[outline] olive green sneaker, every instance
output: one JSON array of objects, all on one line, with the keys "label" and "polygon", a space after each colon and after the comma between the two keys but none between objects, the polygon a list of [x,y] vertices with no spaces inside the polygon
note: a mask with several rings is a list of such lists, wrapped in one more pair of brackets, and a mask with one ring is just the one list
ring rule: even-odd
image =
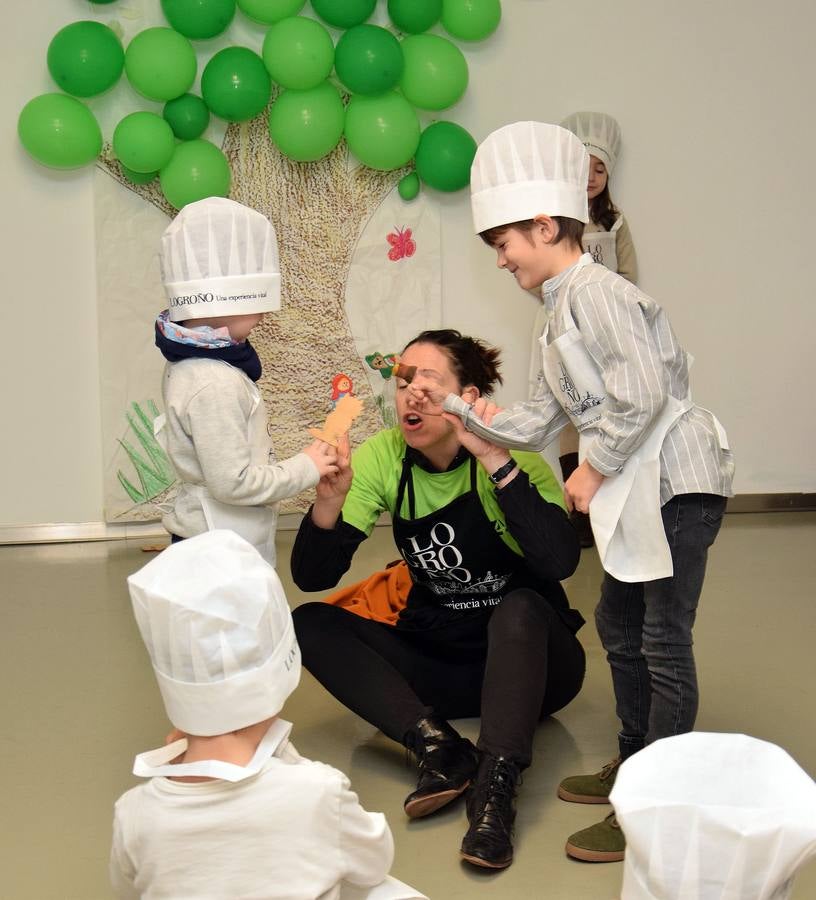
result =
[{"label": "olive green sneaker", "polygon": [[624,860],[625,851],[625,838],[613,811],[603,821],[580,831],[570,836],[565,847],[567,855],[576,859],[589,862],[611,862]]},{"label": "olive green sneaker", "polygon": [[557,791],[559,798],[569,802],[595,804],[609,803],[609,795],[614,785],[617,773],[622,761],[620,755],[602,767],[601,772],[590,775],[568,777],[561,782]]}]

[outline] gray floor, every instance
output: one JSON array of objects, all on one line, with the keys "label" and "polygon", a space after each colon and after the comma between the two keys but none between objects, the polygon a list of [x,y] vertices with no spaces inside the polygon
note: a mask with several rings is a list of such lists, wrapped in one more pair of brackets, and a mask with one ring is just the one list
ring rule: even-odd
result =
[{"label": "gray floor", "polygon": [[[3,621],[0,649],[3,733],[0,742],[3,805],[0,838],[0,900],[95,900],[109,897],[106,870],[112,803],[134,780],[129,771],[134,753],[159,744],[168,728],[149,665],[130,612],[124,577],[149,560],[138,543],[107,543],[0,548],[0,587]],[[539,728],[534,766],[526,773],[519,801],[516,863],[502,874],[484,875],[459,863],[457,849],[466,824],[461,804],[425,821],[407,822],[400,805],[414,783],[403,752],[334,701],[307,673],[285,712],[295,724],[294,741],[302,753],[347,771],[366,808],[386,811],[398,848],[394,874],[418,887],[435,900],[491,896],[504,899],[610,900],[618,895],[622,866],[580,864],[564,857],[566,835],[597,820],[604,809],[563,803],[555,797],[556,784],[564,775],[593,770],[613,754],[616,726],[607,668],[590,618],[601,573],[594,551],[588,551],[566,589],[589,623],[581,634],[588,651],[588,675],[584,690],[570,707]],[[816,513],[729,515],[712,556],[695,636],[703,699],[697,727],[701,730],[744,732],[782,745],[812,775],[816,770],[814,714],[814,584],[816,580]],[[360,551],[348,580],[358,579],[394,556],[388,530],[379,528]],[[816,864],[811,863],[797,878],[794,899],[816,898]],[[281,533],[279,555],[287,560],[293,533]],[[476,736],[476,720],[459,723],[466,734]],[[306,598],[292,587],[293,606]],[[280,574],[291,589],[285,565]]]}]

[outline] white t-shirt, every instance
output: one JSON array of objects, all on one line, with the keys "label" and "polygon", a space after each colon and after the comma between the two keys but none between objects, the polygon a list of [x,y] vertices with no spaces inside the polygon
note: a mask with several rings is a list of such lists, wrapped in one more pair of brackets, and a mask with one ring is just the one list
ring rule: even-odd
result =
[{"label": "white t-shirt", "polygon": [[303,759],[288,742],[256,775],[239,782],[216,781],[188,783],[157,777],[125,793],[116,803],[110,873],[117,897],[155,900],[333,900],[340,895],[340,881],[370,887],[384,880],[393,862],[393,837],[383,814],[366,812],[344,774],[325,764]]}]

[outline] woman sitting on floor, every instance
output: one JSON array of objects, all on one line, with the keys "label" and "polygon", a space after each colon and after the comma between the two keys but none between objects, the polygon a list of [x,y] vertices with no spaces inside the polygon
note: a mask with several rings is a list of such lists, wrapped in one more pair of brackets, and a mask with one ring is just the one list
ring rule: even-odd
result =
[{"label": "woman sitting on floor", "polygon": [[[564,510],[559,485],[539,454],[506,451],[470,434],[427,399],[417,399],[402,378],[397,385],[398,426],[366,440],[354,454],[352,474],[347,443],[339,452],[339,475],[320,479],[316,502],[301,525],[292,554],[292,575],[301,590],[315,591],[333,587],[348,569],[354,553],[384,511],[392,515],[394,540],[404,562],[324,601],[304,604],[293,612],[304,665],[344,705],[416,754],[420,771],[417,789],[405,799],[405,813],[412,818],[427,815],[464,793],[472,783],[467,805],[470,826],[461,845],[462,858],[474,864],[499,869],[512,863],[513,800],[521,771],[531,764],[533,735],[538,721],[568,704],[582,687],[585,653],[575,634],[585,620],[569,604],[559,581],[574,573],[580,553],[575,532]],[[472,403],[501,383],[498,349],[448,329],[420,333],[404,350],[400,361]],[[446,719],[482,716],[477,747],[454,730]]]}]

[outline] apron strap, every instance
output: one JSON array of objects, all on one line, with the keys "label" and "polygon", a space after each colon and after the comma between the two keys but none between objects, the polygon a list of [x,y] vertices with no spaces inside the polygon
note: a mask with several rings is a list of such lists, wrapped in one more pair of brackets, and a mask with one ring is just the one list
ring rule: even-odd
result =
[{"label": "apron strap", "polygon": [[401,511],[406,485],[408,489],[409,513],[409,519],[415,519],[415,496],[413,482],[411,475],[411,465],[406,456],[402,461],[402,470],[400,480],[398,487],[396,503],[396,511],[397,515],[401,515]]}]

